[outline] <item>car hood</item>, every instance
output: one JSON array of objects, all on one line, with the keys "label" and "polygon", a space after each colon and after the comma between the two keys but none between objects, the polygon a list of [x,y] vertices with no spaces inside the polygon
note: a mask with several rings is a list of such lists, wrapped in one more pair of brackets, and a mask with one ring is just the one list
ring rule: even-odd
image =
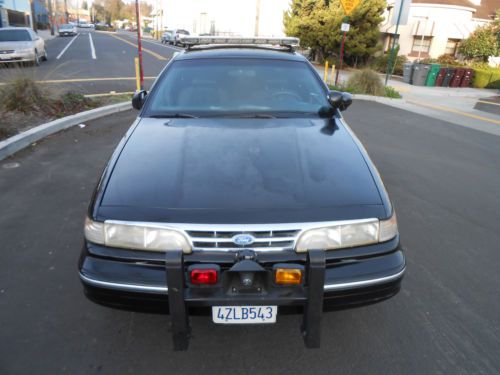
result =
[{"label": "car hood", "polygon": [[340,123],[327,119],[155,119],[143,118],[125,144],[114,166],[106,186],[99,211],[107,219],[158,221],[231,223],[235,220],[242,222],[316,221],[384,216],[380,194],[362,153],[348,131]]},{"label": "car hood", "polygon": [[17,50],[25,48],[32,48],[33,46],[33,41],[8,41],[4,42],[0,42],[0,50]]}]

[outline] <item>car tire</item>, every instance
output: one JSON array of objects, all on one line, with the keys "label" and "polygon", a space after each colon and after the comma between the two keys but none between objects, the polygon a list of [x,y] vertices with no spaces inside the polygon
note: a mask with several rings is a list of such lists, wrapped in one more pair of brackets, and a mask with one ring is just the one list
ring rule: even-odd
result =
[{"label": "car tire", "polygon": [[40,56],[39,58],[38,53],[36,49],[35,50],[35,55],[33,63],[33,66],[39,66],[40,64]]}]

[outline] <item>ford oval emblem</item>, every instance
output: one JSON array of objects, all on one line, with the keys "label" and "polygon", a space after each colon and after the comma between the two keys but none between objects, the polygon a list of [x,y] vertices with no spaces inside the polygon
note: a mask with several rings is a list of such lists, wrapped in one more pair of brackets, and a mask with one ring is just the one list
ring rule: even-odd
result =
[{"label": "ford oval emblem", "polygon": [[233,237],[232,240],[236,245],[241,246],[246,246],[251,244],[254,243],[255,239],[252,235],[248,234],[238,234]]}]

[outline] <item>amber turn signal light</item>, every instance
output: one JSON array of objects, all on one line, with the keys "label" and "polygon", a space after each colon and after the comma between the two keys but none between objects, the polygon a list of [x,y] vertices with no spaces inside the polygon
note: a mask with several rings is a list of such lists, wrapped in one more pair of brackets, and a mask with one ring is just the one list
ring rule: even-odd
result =
[{"label": "amber turn signal light", "polygon": [[285,285],[296,285],[301,284],[302,280],[302,270],[300,269],[277,268],[275,272],[275,283]]}]

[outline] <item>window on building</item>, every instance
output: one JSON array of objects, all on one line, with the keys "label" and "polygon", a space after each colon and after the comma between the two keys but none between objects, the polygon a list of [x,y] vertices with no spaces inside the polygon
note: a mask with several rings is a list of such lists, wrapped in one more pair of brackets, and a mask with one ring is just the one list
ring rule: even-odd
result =
[{"label": "window on building", "polygon": [[391,34],[390,33],[388,40],[387,49],[386,47],[386,52],[390,52],[393,45],[394,40],[395,38],[395,43],[394,45],[396,49],[399,44],[399,35]]},{"label": "window on building", "polygon": [[455,56],[457,52],[460,41],[459,39],[448,39],[446,45],[444,54]]},{"label": "window on building", "polygon": [[432,37],[426,37],[422,38],[422,36],[414,36],[412,48],[412,52],[430,53],[429,52],[430,48],[432,39]]}]

